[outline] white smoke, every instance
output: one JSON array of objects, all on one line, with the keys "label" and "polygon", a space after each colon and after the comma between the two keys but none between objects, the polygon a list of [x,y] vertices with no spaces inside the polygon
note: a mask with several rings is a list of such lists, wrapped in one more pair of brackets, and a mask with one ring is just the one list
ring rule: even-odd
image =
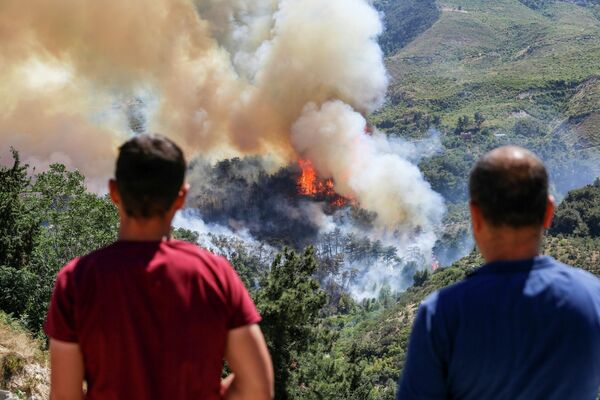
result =
[{"label": "white smoke", "polygon": [[209,224],[205,223],[199,214],[189,210],[184,210],[176,213],[172,223],[174,228],[183,228],[195,232],[199,235],[198,244],[208,249],[211,249],[212,245],[209,235],[220,235],[248,240],[253,242],[254,240],[247,231],[235,232],[228,228],[218,224]]},{"label": "white smoke", "polygon": [[[418,270],[427,269],[431,266],[434,260],[432,251],[437,239],[437,232],[432,229],[428,231],[416,231],[408,229],[399,229],[393,230],[386,228],[374,226],[369,227],[360,224],[352,217],[349,209],[340,209],[332,216],[329,225],[323,226],[320,236],[316,243],[318,252],[331,252],[334,247],[335,258],[339,258],[342,262],[340,273],[333,279],[339,284],[357,300],[376,297],[383,287],[387,287],[393,292],[400,292],[412,285],[414,273]],[[336,246],[332,246],[330,242],[333,234],[335,238]],[[355,242],[350,246],[349,241]]]},{"label": "white smoke", "polygon": [[313,161],[315,168],[326,178],[333,178],[336,192],[346,197],[358,200],[361,207],[377,213],[378,225],[393,228],[399,225],[412,230],[430,232],[438,226],[444,213],[443,198],[433,191],[416,166],[395,152],[392,143],[382,134],[376,132],[372,136],[365,133],[366,120],[348,105],[338,101],[324,103],[319,109],[314,103],[307,105],[302,116],[292,127],[292,141],[300,155]]},{"label": "white smoke", "polygon": [[[22,152],[39,160],[47,158],[60,147],[86,175],[106,177],[110,172],[116,146],[128,131],[126,118],[116,118],[114,104],[129,96],[139,96],[158,105],[154,111],[145,115],[145,128],[172,136],[190,151],[223,156],[239,153],[278,153],[281,159],[291,161],[296,157],[289,141],[289,128],[307,102],[340,98],[362,111],[368,112],[382,102],[387,81],[379,49],[374,40],[382,28],[377,13],[365,0],[333,0],[325,3],[319,0],[154,0],[152,4],[139,0],[109,0],[93,3],[68,0],[22,2],[17,0],[4,0],[0,17],[0,103],[3,107],[0,117],[0,137],[9,144],[19,144]],[[93,146],[69,146],[78,140],[75,135],[91,142]],[[36,118],[24,117],[30,111]]]},{"label": "white smoke", "polygon": [[224,247],[219,245],[219,239],[225,238],[235,244],[239,244],[255,254],[259,253],[264,258],[263,262],[267,265],[271,263],[277,251],[275,248],[257,240],[245,229],[234,230],[219,224],[208,224],[204,222],[200,214],[191,210],[184,210],[176,213],[172,223],[174,228],[182,228],[198,233],[198,244],[206,249],[215,253],[220,254],[229,258],[234,254],[227,253],[232,250],[230,247]]}]

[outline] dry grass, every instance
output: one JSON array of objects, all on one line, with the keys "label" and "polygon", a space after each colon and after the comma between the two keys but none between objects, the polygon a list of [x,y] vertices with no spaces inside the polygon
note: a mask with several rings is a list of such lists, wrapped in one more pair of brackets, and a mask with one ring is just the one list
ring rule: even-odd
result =
[{"label": "dry grass", "polygon": [[0,389],[5,389],[23,398],[45,399],[49,398],[49,373],[47,352],[42,349],[43,344],[39,339],[35,339],[22,327],[8,316],[0,312]]}]

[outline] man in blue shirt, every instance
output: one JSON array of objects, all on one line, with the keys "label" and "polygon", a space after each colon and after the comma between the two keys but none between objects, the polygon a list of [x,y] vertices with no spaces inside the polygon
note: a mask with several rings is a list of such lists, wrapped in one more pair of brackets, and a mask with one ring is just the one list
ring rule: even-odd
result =
[{"label": "man in blue shirt", "polygon": [[486,264],[461,282],[433,293],[420,305],[411,335],[408,353],[398,391],[398,400],[458,399],[471,400],[541,400],[596,399],[600,385],[600,280],[585,271],[567,266],[539,253],[544,229],[550,226],[554,209],[553,199],[549,196],[547,172],[539,159],[528,150],[508,146],[496,149],[484,156],[476,165],[470,177],[470,206],[474,238]]}]

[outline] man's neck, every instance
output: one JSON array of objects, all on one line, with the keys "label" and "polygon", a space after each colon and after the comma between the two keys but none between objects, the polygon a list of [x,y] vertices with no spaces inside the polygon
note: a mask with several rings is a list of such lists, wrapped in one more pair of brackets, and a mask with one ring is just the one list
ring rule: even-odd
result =
[{"label": "man's neck", "polygon": [[498,261],[514,261],[534,258],[540,254],[540,250],[542,237],[541,232],[534,229],[525,229],[499,228],[490,233],[490,238],[485,245],[480,246],[481,253],[487,263]]},{"label": "man's neck", "polygon": [[126,216],[122,216],[120,222],[119,232],[118,236],[119,240],[136,241],[158,241],[166,239],[170,237],[171,229],[171,219],[166,216],[147,218],[133,218]]}]

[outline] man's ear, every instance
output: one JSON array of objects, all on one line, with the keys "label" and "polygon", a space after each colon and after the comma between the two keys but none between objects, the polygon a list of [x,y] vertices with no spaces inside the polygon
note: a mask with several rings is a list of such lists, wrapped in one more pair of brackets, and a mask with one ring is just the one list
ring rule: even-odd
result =
[{"label": "man's ear", "polygon": [[121,203],[120,194],[118,190],[117,183],[115,179],[110,179],[108,183],[109,190],[109,194],[112,201],[115,205],[115,206],[119,207],[120,203]]},{"label": "man's ear", "polygon": [[469,204],[470,211],[473,231],[475,232],[479,232],[482,228],[483,224],[483,218],[479,206],[475,203],[471,201]]},{"label": "man's ear", "polygon": [[546,207],[543,224],[543,228],[545,229],[549,229],[552,223],[554,215],[555,207],[555,200],[553,196],[549,194],[547,201]]},{"label": "man's ear", "polygon": [[189,183],[184,183],[179,191],[174,203],[173,206],[174,211],[178,210],[184,207],[186,198],[189,191],[190,186]]}]

